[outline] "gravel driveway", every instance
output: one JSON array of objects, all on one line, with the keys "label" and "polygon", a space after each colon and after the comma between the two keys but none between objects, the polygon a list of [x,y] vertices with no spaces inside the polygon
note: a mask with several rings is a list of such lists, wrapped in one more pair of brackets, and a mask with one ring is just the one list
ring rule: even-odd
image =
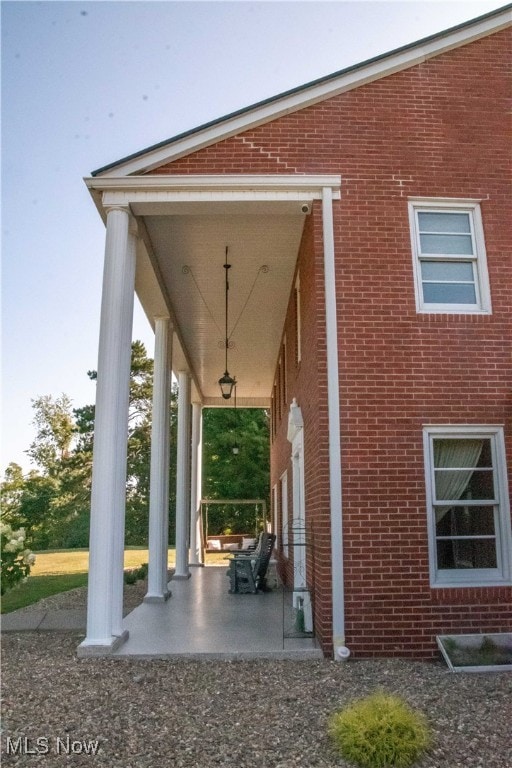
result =
[{"label": "gravel driveway", "polygon": [[[354,661],[343,664],[327,661],[267,661],[206,662],[169,660],[77,659],[76,650],[82,634],[52,633],[10,633],[3,636],[3,714],[2,757],[4,766],[74,766],[80,768],[210,768],[216,766],[243,768],[343,768],[350,765],[335,755],[325,731],[329,713],[378,688],[399,694],[426,714],[433,732],[433,745],[428,755],[416,765],[420,768],[512,768],[512,673],[451,674],[444,664],[396,660]],[[84,597],[78,589],[60,598],[49,598],[47,607],[72,607]],[[145,585],[138,585],[129,592],[135,601]]]}]

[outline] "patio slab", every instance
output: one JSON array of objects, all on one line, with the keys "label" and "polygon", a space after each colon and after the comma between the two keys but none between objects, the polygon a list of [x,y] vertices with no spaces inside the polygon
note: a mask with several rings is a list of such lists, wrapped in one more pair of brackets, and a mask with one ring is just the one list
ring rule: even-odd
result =
[{"label": "patio slab", "polygon": [[123,628],[129,631],[129,639],[111,655],[115,657],[162,658],[185,657],[190,659],[307,658],[324,658],[314,638],[286,638],[284,630],[286,612],[285,597],[281,589],[255,594],[229,594],[225,566],[192,569],[191,579],[185,580],[171,580],[169,586],[173,596],[164,604],[142,603],[124,619]]}]

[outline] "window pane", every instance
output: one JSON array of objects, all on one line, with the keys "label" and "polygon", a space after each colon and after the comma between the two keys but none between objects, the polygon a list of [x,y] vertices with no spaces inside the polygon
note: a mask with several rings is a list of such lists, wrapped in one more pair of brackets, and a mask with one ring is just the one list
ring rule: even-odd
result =
[{"label": "window pane", "polygon": [[437,564],[439,569],[470,569],[477,568],[482,569],[493,568],[497,568],[497,564],[496,549],[494,540],[477,540],[453,541],[447,541],[445,540],[437,541]]},{"label": "window pane", "polygon": [[435,471],[435,485],[436,499],[441,500],[457,500],[461,499],[478,500],[489,500],[495,498],[492,469],[482,470],[445,470],[439,469]]},{"label": "window pane", "polygon": [[492,467],[492,456],[490,442],[489,438],[434,438],[433,442],[434,452],[434,468],[470,468],[483,467],[488,468]]},{"label": "window pane", "polygon": [[453,233],[470,233],[470,222],[468,213],[419,212],[418,215],[419,228],[420,232]]},{"label": "window pane", "polygon": [[437,254],[458,254],[469,255],[473,254],[472,240],[471,235],[445,234],[420,234],[420,245],[422,253]]},{"label": "window pane", "polygon": [[456,262],[434,261],[421,261],[421,272],[424,280],[449,281],[461,282],[464,281],[473,282],[473,263],[464,261]]},{"label": "window pane", "polygon": [[469,284],[433,283],[423,283],[423,295],[425,303],[440,304],[461,304],[476,305],[476,292],[474,286]]},{"label": "window pane", "polygon": [[447,510],[443,507],[436,507],[436,536],[450,537],[459,536],[480,536],[495,535],[494,512],[494,506],[481,506],[477,507],[452,507]]},{"label": "window pane", "polygon": [[468,486],[468,498],[479,500],[494,499],[496,495],[494,485],[494,474],[492,469],[478,469],[474,471]]}]

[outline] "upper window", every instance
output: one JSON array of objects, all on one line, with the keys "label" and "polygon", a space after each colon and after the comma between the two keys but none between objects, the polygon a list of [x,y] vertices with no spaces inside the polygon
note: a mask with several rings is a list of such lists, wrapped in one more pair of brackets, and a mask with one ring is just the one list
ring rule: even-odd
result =
[{"label": "upper window", "polygon": [[511,537],[504,450],[503,432],[501,427],[450,427],[425,427],[425,455],[428,505],[431,581],[436,586],[475,586],[508,583],[511,578]]},{"label": "upper window", "polygon": [[419,312],[490,313],[491,309],[489,286],[482,224],[479,204],[473,201],[445,201],[419,200],[410,202],[409,206],[417,307]]}]

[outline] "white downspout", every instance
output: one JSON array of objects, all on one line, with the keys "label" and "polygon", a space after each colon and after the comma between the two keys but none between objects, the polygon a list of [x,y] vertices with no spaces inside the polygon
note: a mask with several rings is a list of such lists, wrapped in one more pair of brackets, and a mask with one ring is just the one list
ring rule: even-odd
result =
[{"label": "white downspout", "polygon": [[348,658],[349,652],[345,645],[343,542],[342,507],[341,441],[340,436],[340,407],[336,297],[335,260],[332,197],[331,187],[324,187],[322,193],[322,210],[324,253],[324,270],[325,292],[327,367],[329,446],[330,508],[331,539],[333,647],[335,660],[344,660]]}]

